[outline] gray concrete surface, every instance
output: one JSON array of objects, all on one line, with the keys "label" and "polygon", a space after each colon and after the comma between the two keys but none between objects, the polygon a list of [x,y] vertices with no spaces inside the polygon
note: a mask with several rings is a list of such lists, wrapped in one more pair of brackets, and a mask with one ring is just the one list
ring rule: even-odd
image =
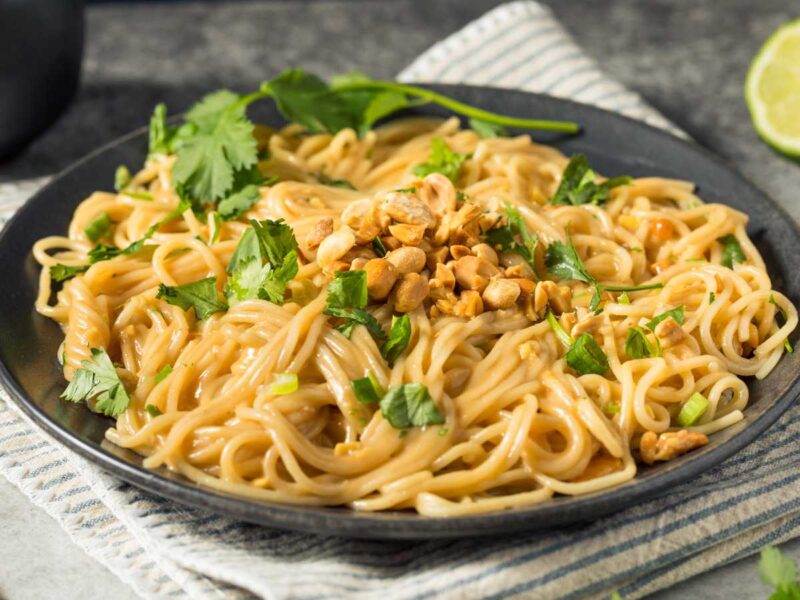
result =
[{"label": "gray concrete surface", "polygon": [[[164,100],[175,112],[183,109],[202,92],[225,86],[245,90],[288,66],[302,66],[324,75],[357,68],[379,77],[390,77],[427,47],[494,6],[496,1],[457,0],[287,1],[268,0],[263,2],[119,4],[90,7],[83,87],[74,104],[58,123],[18,158],[0,166],[0,181],[56,172],[89,151],[146,122],[153,104]],[[748,63],[768,34],[778,25],[800,15],[796,0],[546,0],[567,28],[608,73],[637,91],[701,143],[729,160],[800,220],[800,167],[770,152],[753,132],[741,92]],[[111,598],[127,600],[133,593],[80,551],[47,515],[32,506],[11,486],[0,477],[0,596],[6,600]],[[693,579],[654,596],[660,600],[691,598],[767,598],[768,590],[759,580],[755,559],[747,559]],[[800,541],[785,545],[788,555],[800,560]]]}]

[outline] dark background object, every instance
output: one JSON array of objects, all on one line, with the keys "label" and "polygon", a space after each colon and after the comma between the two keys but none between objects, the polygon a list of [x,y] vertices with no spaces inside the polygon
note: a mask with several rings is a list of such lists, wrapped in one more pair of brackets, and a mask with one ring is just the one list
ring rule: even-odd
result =
[{"label": "dark background object", "polygon": [[[483,515],[442,519],[422,517],[410,512],[360,513],[346,509],[278,505],[225,495],[199,486],[162,468],[155,472],[142,468],[140,456],[104,441],[103,433],[114,421],[90,411],[84,404],[69,404],[57,398],[65,386],[56,353],[64,335],[57,324],[38,315],[33,308],[40,271],[29,250],[36,239],[65,231],[75,206],[93,191],[107,186],[117,164],[140,165],[146,153],[146,132],[141,130],[83,160],[32,198],[0,234],[0,278],[7,292],[0,295],[0,376],[15,402],[54,437],[121,478],[153,492],[235,518],[281,528],[358,537],[410,539],[463,537],[550,527],[588,520],[624,509],[702,473],[753,440],[792,404],[800,387],[800,352],[783,357],[773,372],[762,381],[749,380],[751,395],[745,421],[713,435],[709,445],[665,464],[641,470],[636,479],[616,488],[580,497],[559,497],[539,505]],[[696,182],[707,202],[725,202],[752,215],[748,230],[763,256],[776,287],[795,301],[800,297],[800,273],[795,266],[800,247],[800,232],[786,213],[719,159],[697,146],[637,122],[584,105],[520,92],[461,86],[433,86],[437,90],[467,103],[514,116],[536,115],[544,119],[566,119],[582,124],[582,134],[564,139],[549,133],[535,136],[542,141],[553,141],[566,153],[585,152],[591,164],[606,175],[683,177]],[[274,126],[282,121],[272,103],[261,104],[263,122]],[[449,114],[436,107],[426,107],[418,112],[443,116]]]},{"label": "dark background object", "polygon": [[83,0],[0,0],[0,162],[21,150],[56,119],[72,98],[78,86],[83,47],[84,29]]}]

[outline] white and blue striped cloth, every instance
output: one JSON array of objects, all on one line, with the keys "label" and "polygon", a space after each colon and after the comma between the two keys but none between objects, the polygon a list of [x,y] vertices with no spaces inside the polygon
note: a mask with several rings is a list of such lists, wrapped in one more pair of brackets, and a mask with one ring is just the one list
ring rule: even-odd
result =
[{"label": "white and blue striped cloth", "polygon": [[[571,598],[604,597],[617,588],[625,598],[634,598],[800,534],[800,407],[792,409],[756,443],[706,474],[664,496],[591,524],[503,538],[424,542],[355,541],[285,532],[231,521],[223,516],[185,507],[138,490],[108,475],[51,440],[0,398],[0,471],[63,526],[77,543],[145,598],[284,598],[315,599],[510,598]],[[499,7],[428,51],[400,75],[401,80],[464,82],[539,91],[594,104],[676,131],[635,94],[608,79],[577,47],[546,9],[533,2],[517,2]],[[13,210],[18,196],[0,188],[0,209]]]}]

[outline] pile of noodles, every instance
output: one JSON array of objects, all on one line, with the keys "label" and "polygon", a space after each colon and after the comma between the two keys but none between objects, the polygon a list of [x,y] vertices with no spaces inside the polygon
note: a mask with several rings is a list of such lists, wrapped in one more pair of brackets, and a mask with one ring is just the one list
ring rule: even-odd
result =
[{"label": "pile of noodles", "polygon": [[[298,126],[258,132],[271,157],[258,166],[281,182],[262,188],[259,202],[237,221],[200,219],[190,210],[158,231],[143,252],[97,263],[54,293],[48,268],[56,263],[83,264],[92,246],[83,229],[102,210],[114,221],[113,244],[125,248],[178,205],[171,179],[172,156],[154,156],[133,178],[132,187],[152,194],[153,201],[107,192],[94,193],[77,207],[66,237],[51,236],[36,243],[33,254],[43,266],[37,310],[64,327],[64,375],[69,380],[94,348],[105,348],[116,362],[132,403],[107,433],[109,441],[144,455],[147,468],[165,466],[211,488],[263,500],[314,505],[346,505],[361,510],[412,508],[423,514],[442,516],[481,512],[542,502],[555,494],[583,494],[620,484],[634,477],[641,435],[674,431],[680,406],[697,391],[711,404],[691,430],[709,434],[742,420],[749,393],[742,376],[765,377],[781,358],[787,336],[797,324],[797,310],[772,284],[761,257],[745,233],[746,215],[721,204],[705,204],[694,195],[691,182],[645,177],[614,189],[606,205],[548,206],[567,161],[556,149],[534,143],[526,136],[482,139],[452,120],[408,119],[390,123],[360,138],[350,129],[335,134],[301,135]],[[429,158],[432,137],[440,137],[455,151],[469,154],[458,179],[458,190],[488,210],[517,206],[543,247],[570,236],[591,275],[608,284],[664,283],[663,288],[606,297],[600,316],[588,310],[591,291],[581,282],[559,281],[572,289],[572,310],[559,317],[565,328],[588,327],[608,358],[611,369],[604,375],[579,375],[565,364],[563,346],[546,320],[533,321],[518,308],[483,312],[473,318],[435,315],[424,305],[410,312],[413,334],[407,350],[391,369],[366,329],[358,326],[349,340],[323,315],[327,274],[313,261],[303,260],[283,305],[247,299],[200,322],[191,312],[156,298],[159,284],[180,285],[214,275],[221,292],[228,262],[249,219],[284,219],[301,241],[323,216],[337,220],[349,203],[417,181],[411,169]],[[384,389],[410,382],[424,383],[446,422],[442,425],[412,428],[402,435],[380,413],[357,402],[349,383],[371,372]],[[623,352],[628,329],[681,304],[685,308],[684,337],[653,358],[631,359]],[[716,241],[729,233],[738,239],[747,260],[730,268],[720,265],[722,246]],[[290,394],[272,395],[269,384],[277,373],[298,373],[299,388]],[[655,244],[651,226],[654,220],[669,221],[671,235]],[[369,308],[387,330],[393,313],[390,303]],[[318,175],[350,181],[356,190],[320,184]],[[166,364],[173,371],[160,382],[155,378]],[[143,408],[154,404],[161,414],[153,416]]]}]

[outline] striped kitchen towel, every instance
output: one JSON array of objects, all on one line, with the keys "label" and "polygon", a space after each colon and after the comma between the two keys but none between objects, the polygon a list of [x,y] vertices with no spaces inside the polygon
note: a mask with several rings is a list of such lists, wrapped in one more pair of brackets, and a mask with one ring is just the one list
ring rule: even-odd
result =
[{"label": "striped kitchen towel", "polygon": [[[590,524],[504,538],[419,542],[357,541],[279,531],[229,520],[225,516],[182,506],[140,491],[108,475],[52,441],[17,412],[11,403],[0,399],[0,471],[59,522],[77,543],[145,598],[351,598],[565,598],[605,597],[616,588],[625,598],[635,598],[800,534],[800,407],[791,410],[757,442],[713,470],[666,495]],[[607,78],[579,49],[544,7],[528,1],[502,5],[425,53],[398,77],[403,80],[458,82],[518,88],[570,98],[620,112],[678,132],[636,95]]]}]

